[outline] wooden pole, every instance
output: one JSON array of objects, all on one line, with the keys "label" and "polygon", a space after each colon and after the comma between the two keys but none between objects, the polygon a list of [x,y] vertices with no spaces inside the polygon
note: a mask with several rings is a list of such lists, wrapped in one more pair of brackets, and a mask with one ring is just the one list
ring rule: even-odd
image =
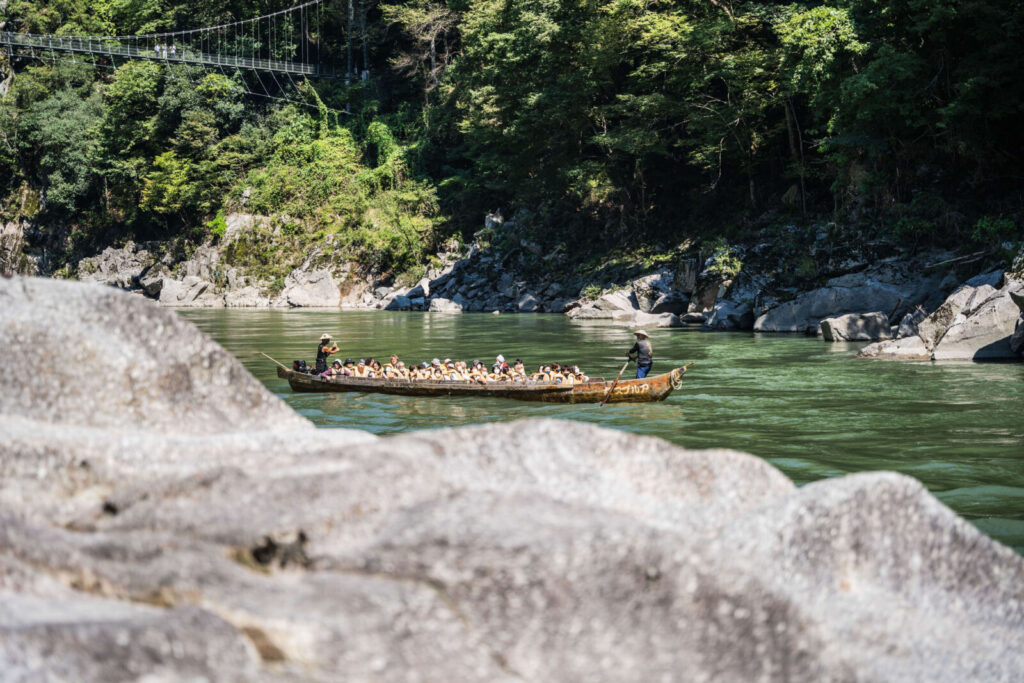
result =
[{"label": "wooden pole", "polygon": [[604,398],[598,407],[602,407],[607,401],[610,398],[611,394],[625,370],[628,365],[632,359],[628,359],[625,363],[610,387],[609,388]]}]

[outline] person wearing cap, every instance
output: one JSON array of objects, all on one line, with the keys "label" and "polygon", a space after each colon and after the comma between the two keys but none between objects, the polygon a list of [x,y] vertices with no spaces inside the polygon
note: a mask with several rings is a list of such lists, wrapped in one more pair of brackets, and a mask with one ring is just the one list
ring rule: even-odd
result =
[{"label": "person wearing cap", "polygon": [[492,366],[492,370],[493,374],[499,374],[504,366],[505,362],[504,356],[500,354],[496,356],[494,365]]},{"label": "person wearing cap", "polygon": [[355,373],[355,369],[356,369],[354,360],[350,358],[346,358],[343,364],[342,370],[342,374],[346,376],[353,376]]},{"label": "person wearing cap", "polygon": [[328,379],[335,376],[339,376],[343,374],[342,362],[338,359],[335,359],[330,367],[320,375],[323,378]]},{"label": "person wearing cap", "polygon": [[318,345],[315,369],[315,373],[319,375],[328,370],[328,359],[330,355],[337,353],[339,349],[336,344],[332,344],[330,335],[324,333],[321,337]]},{"label": "person wearing cap", "polygon": [[645,378],[652,368],[653,362],[653,350],[649,340],[649,336],[644,330],[639,330],[633,333],[638,339],[627,353],[628,360],[637,362],[637,368],[636,379]]}]

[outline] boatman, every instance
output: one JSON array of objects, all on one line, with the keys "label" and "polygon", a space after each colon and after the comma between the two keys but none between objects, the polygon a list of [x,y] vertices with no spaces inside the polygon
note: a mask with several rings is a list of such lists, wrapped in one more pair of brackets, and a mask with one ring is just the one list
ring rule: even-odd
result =
[{"label": "boatman", "polygon": [[640,379],[645,378],[651,369],[653,362],[653,350],[649,340],[649,336],[644,330],[639,330],[633,333],[638,340],[628,352],[627,356],[631,361],[635,360],[637,363],[636,379]]},{"label": "boatman", "polygon": [[317,351],[315,373],[319,375],[327,370],[327,363],[329,356],[339,351],[337,344],[332,344],[330,336],[325,333],[321,336]]}]

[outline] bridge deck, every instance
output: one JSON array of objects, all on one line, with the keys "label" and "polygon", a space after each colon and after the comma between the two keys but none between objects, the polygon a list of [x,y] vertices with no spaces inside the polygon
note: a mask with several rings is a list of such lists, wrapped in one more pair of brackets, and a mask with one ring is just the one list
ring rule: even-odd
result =
[{"label": "bridge deck", "polygon": [[0,44],[18,48],[45,51],[66,52],[133,59],[206,66],[212,66],[294,74],[316,77],[334,77],[335,73],[325,71],[321,65],[281,60],[262,59],[212,53],[198,52],[185,45],[173,57],[151,48],[144,48],[101,37],[56,36],[0,32]]}]

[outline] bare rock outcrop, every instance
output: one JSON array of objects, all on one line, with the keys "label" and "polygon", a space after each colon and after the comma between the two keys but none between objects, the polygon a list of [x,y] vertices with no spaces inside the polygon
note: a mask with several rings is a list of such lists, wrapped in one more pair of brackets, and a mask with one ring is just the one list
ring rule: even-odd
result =
[{"label": "bare rock outcrop", "polygon": [[[688,451],[655,439],[573,422],[538,420],[414,433],[382,439],[343,430],[317,430],[264,389],[221,349],[172,313],[107,287],[17,278],[0,284],[0,449],[0,664],[19,678],[95,680],[203,678],[213,680],[920,680],[1017,679],[1024,675],[1024,560],[957,517],[911,478],[889,473],[855,475],[796,487],[766,461],[730,450]],[[79,340],[74,381],[63,384],[67,402],[55,395],[60,380],[26,381],[56,319]]]},{"label": "bare rock outcrop", "polygon": [[1012,270],[1005,273],[999,272],[987,273],[969,280],[950,294],[936,310],[912,327],[916,334],[870,345],[861,350],[859,356],[874,358],[952,360],[988,360],[1011,359],[1021,357],[1023,344],[1021,329],[1024,325],[1024,280]]}]

